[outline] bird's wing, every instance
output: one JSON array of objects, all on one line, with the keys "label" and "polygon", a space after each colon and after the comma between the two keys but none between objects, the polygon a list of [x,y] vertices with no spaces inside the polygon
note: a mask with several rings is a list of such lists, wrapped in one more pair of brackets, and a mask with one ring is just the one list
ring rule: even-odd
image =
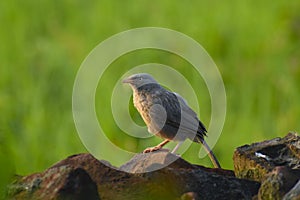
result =
[{"label": "bird's wing", "polygon": [[190,114],[188,115],[194,116],[199,122],[199,129],[201,129],[204,133],[204,135],[206,131],[207,132],[206,128],[202,122],[198,119],[197,115],[188,105],[187,101],[182,97],[178,94],[174,92],[174,93],[178,98],[178,99],[181,103],[182,109],[186,110],[183,112],[186,112]]},{"label": "bird's wing", "polygon": [[193,116],[193,117],[197,118],[197,114],[189,107],[187,101],[177,93],[173,92],[173,94],[175,94],[181,106],[181,109],[185,110],[183,111],[189,113],[189,115]]},{"label": "bird's wing", "polygon": [[154,127],[157,128],[163,128],[164,132],[172,131],[173,133],[175,129],[179,138],[188,138],[193,139],[197,134],[199,127],[199,123],[201,123],[197,117],[197,114],[189,107],[184,99],[180,95],[167,91],[155,98],[159,99],[160,105],[158,106],[153,106],[153,109],[150,109],[150,113],[151,119],[155,125],[159,124],[160,127]]},{"label": "bird's wing", "polygon": [[190,132],[191,131],[197,131],[198,127],[199,119],[198,121],[197,115],[187,104],[187,102],[178,94],[169,92],[167,96],[168,100],[164,106],[170,108],[171,111],[176,109],[176,112],[172,112],[168,113],[168,117],[166,121],[168,123],[172,124],[173,126],[180,127],[185,130]]}]

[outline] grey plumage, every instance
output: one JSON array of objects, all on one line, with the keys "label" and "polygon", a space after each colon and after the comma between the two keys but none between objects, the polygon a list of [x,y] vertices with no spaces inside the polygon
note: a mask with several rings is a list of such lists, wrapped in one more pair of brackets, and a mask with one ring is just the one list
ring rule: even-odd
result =
[{"label": "grey plumage", "polygon": [[195,142],[203,144],[216,168],[221,166],[220,165],[213,153],[204,140],[207,131],[203,123],[198,118],[196,113],[191,109],[183,98],[179,94],[169,91],[164,88],[151,76],[145,73],[135,74],[123,80],[123,83],[129,83],[133,91],[133,97],[134,105],[141,115],[148,128],[148,131],[160,137],[166,139],[160,144],[152,148],[148,148],[143,152],[151,152],[159,149],[171,140],[179,142],[173,151],[174,153],[184,140],[189,139]]}]

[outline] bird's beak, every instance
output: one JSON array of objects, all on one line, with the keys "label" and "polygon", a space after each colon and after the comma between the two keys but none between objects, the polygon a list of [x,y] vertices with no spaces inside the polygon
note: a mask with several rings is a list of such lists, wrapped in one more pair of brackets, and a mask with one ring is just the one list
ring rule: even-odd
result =
[{"label": "bird's beak", "polygon": [[122,83],[131,83],[131,79],[130,78],[126,78],[122,80]]}]

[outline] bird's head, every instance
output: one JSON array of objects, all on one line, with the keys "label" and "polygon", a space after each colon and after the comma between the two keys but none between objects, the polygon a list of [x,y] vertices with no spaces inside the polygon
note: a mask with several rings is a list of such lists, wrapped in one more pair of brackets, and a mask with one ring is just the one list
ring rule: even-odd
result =
[{"label": "bird's head", "polygon": [[133,89],[137,89],[142,86],[148,84],[155,83],[153,84],[158,84],[156,80],[150,75],[146,73],[138,73],[140,74],[135,74],[130,76],[122,81],[124,83],[128,83]]}]

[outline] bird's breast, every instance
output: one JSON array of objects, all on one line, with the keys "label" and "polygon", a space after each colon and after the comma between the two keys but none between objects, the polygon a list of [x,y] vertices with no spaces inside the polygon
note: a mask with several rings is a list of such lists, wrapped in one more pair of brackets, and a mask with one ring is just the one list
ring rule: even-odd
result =
[{"label": "bird's breast", "polygon": [[134,91],[133,100],[134,105],[140,114],[147,126],[151,123],[151,117],[150,119],[149,109],[151,108],[152,104],[149,100],[148,102],[147,95],[145,94],[139,93]]}]

